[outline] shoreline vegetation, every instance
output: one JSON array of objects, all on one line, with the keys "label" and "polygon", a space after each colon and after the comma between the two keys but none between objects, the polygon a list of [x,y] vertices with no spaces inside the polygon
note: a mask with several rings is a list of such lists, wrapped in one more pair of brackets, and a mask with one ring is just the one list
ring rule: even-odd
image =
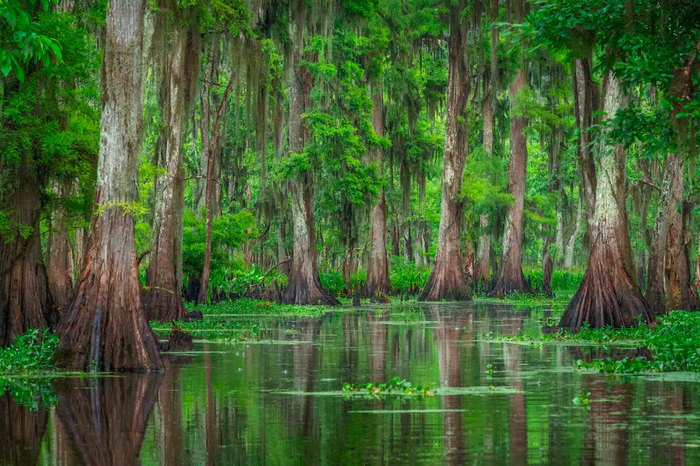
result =
[{"label": "shoreline vegetation", "polygon": [[[674,311],[659,317],[655,324],[616,329],[610,327],[592,328],[585,326],[577,333],[553,328],[570,296],[568,292],[558,292],[554,298],[526,296],[515,294],[501,300],[475,295],[474,304],[498,304],[511,307],[513,311],[531,310],[539,319],[540,327],[536,330],[524,330],[514,335],[505,335],[490,331],[481,335],[480,340],[490,343],[517,344],[539,349],[547,345],[558,345],[585,348],[573,364],[576,369],[611,374],[628,374],[674,372],[700,372],[700,314],[682,311]],[[328,312],[374,311],[406,323],[423,321],[421,307],[435,304],[395,298],[390,303],[380,305],[364,302],[361,308],[354,307],[347,299],[340,307],[284,305],[266,301],[243,298],[202,306],[187,305],[191,309],[201,311],[204,319],[191,321],[175,321],[168,324],[151,322],[151,326],[158,339],[166,338],[174,328],[191,334],[197,343],[282,343],[269,338],[267,323],[286,318],[321,318]],[[10,347],[0,349],[0,391],[8,390],[21,403],[34,409],[41,405],[53,405],[56,399],[52,394],[51,381],[56,378],[98,376],[103,374],[95,371],[78,372],[61,370],[55,361],[58,337],[47,330],[33,329],[16,339]],[[289,329],[289,344],[295,344],[293,332]]]}]

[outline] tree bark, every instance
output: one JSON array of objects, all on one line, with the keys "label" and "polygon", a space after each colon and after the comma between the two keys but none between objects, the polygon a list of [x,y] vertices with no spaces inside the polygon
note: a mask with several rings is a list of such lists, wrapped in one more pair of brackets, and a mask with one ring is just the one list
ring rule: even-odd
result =
[{"label": "tree bark", "polygon": [[140,290],[134,240],[134,221],[131,209],[138,201],[138,172],[143,123],[143,88],[142,58],[145,4],[143,0],[111,0],[108,7],[105,36],[105,49],[102,70],[102,103],[101,136],[96,193],[97,212],[93,218],[85,264],[79,278],[74,300],[62,319],[59,328],[60,338],[57,359],[65,368],[76,370],[162,370],[162,365],[156,340],[141,309]]},{"label": "tree bark", "polygon": [[3,189],[1,198],[3,209],[7,214],[11,230],[0,238],[0,346],[10,345],[18,335],[25,333],[28,328],[43,328],[52,326],[55,322],[57,315],[53,302],[49,293],[48,280],[42,257],[40,239],[40,220],[41,196],[36,164],[31,156],[25,155],[19,165],[2,161],[0,165],[6,183]]},{"label": "tree bark", "polygon": [[532,289],[526,281],[522,269],[522,251],[524,200],[527,163],[527,143],[524,131],[528,123],[527,117],[513,114],[519,97],[526,84],[526,71],[523,62],[509,88],[509,95],[511,103],[510,146],[510,156],[508,172],[509,192],[513,197],[513,204],[508,207],[502,249],[502,258],[497,281],[493,289],[489,294],[493,297],[502,298],[513,292],[531,293]]},{"label": "tree bark", "polygon": [[88,231],[87,233],[88,228],[82,226],[75,229],[75,245],[73,253],[73,258],[74,268],[76,272],[77,272],[83,269],[85,257],[87,250],[87,241]]},{"label": "tree bark", "polygon": [[666,301],[665,297],[666,283],[666,276],[665,269],[668,261],[667,248],[671,243],[669,238],[672,219],[675,210],[681,209],[682,199],[677,197],[678,185],[683,183],[682,160],[676,153],[667,156],[664,166],[664,173],[661,190],[658,213],[653,237],[649,255],[648,270],[648,282],[646,294],[646,298],[650,307],[655,313],[660,314],[666,312]]},{"label": "tree bark", "polygon": [[488,214],[481,214],[479,217],[479,226],[481,231],[477,245],[477,251],[474,272],[474,281],[486,283],[489,279],[490,261],[490,233],[486,231],[489,227],[490,218]]},{"label": "tree bark", "polygon": [[[692,286],[690,276],[690,260],[688,252],[688,234],[691,206],[683,201],[684,187],[683,167],[681,162],[678,171],[679,182],[673,185],[672,198],[675,202],[676,208],[670,210],[670,221],[667,250],[666,279],[667,277],[666,303],[667,309],[675,309],[696,310],[698,306],[698,298],[696,290]],[[676,69],[672,80],[670,94],[675,98],[671,114],[671,122],[675,135],[675,142],[678,150],[686,148],[691,137],[688,120],[678,115],[684,111],[684,107],[691,99],[695,93],[692,70],[698,54],[693,54],[687,65]]]},{"label": "tree bark", "polygon": [[589,235],[592,230],[596,195],[595,196],[596,179],[595,165],[591,148],[592,137],[590,131],[593,124],[593,113],[599,107],[595,84],[592,79],[592,64],[591,51],[586,56],[574,59],[574,82],[575,114],[576,126],[579,132],[578,159],[582,177],[582,186],[586,207],[586,215]]},{"label": "tree bark", "polygon": [[552,257],[550,253],[551,242],[552,238],[548,237],[545,241],[543,252],[543,264],[542,287],[542,292],[549,298],[553,297],[552,283],[553,273],[553,261]]},{"label": "tree bark", "polygon": [[466,162],[468,137],[466,101],[469,89],[466,61],[466,29],[460,20],[465,4],[464,0],[453,5],[449,17],[448,56],[448,85],[446,129],[443,166],[441,211],[436,258],[429,278],[419,298],[420,301],[461,300],[469,300],[471,294],[464,275],[460,242],[462,206],[459,198],[462,184],[463,170]]},{"label": "tree bark", "polygon": [[[289,187],[292,208],[293,244],[293,258],[288,279],[288,285],[284,297],[286,303],[299,305],[314,304],[326,304],[335,305],[340,303],[332,295],[324,290],[319,280],[317,247],[313,205],[314,199],[313,177],[311,171],[307,171],[295,180],[290,180]],[[302,58],[307,10],[303,1],[296,5],[290,4],[289,36],[293,39],[294,48],[291,52],[289,60],[289,148],[291,153],[301,153],[304,148],[308,132],[304,127],[302,115],[308,106],[313,79],[309,71],[304,68]]]},{"label": "tree bark", "polygon": [[154,190],[155,198],[155,211],[149,264],[146,273],[146,287],[143,293],[143,307],[149,320],[155,320],[165,322],[184,319],[186,312],[181,296],[182,284],[182,247],[184,196],[183,139],[186,123],[188,85],[186,56],[188,48],[187,33],[179,24],[172,25],[160,23],[161,27],[170,26],[170,34],[162,33],[167,42],[160,47],[169,47],[170,53],[164,54],[164,62],[161,66],[159,79],[161,108],[163,123],[159,136],[160,140],[158,158],[158,165],[165,172],[157,177]]},{"label": "tree bark", "polygon": [[566,250],[564,258],[563,268],[569,271],[572,269],[575,244],[576,239],[579,233],[581,227],[582,217],[582,208],[583,200],[582,193],[580,193],[579,197],[576,217],[574,229],[571,235],[568,240],[566,247]]},{"label": "tree bark", "polygon": [[[483,106],[483,128],[482,143],[485,153],[489,156],[493,156],[495,121],[495,111],[499,86],[498,51],[499,32],[496,25],[492,23],[490,34],[490,72],[486,84]],[[489,281],[491,232],[487,230],[491,220],[486,212],[479,216],[480,235],[477,244],[477,249],[474,273],[474,281],[485,283]],[[495,23],[498,19],[498,0],[490,0],[490,8],[491,20]]]},{"label": "tree bark", "polygon": [[341,209],[340,234],[344,248],[343,262],[342,266],[344,282],[346,286],[348,294],[352,293],[353,285],[351,282],[352,276],[357,270],[358,265],[357,254],[358,236],[354,220],[355,214],[355,210],[349,199],[343,194],[341,194]]},{"label": "tree bark", "polygon": [[[635,281],[631,253],[631,247],[627,229],[626,206],[626,153],[622,145],[612,146],[604,142],[600,148],[596,188],[595,208],[592,225],[596,228],[591,231],[591,249],[586,272],[578,290],[567,307],[558,326],[577,332],[585,322],[595,329],[606,326],[625,327],[637,325],[639,319],[648,323],[654,320],[653,313]],[[619,81],[612,72],[608,72],[604,85],[604,107],[606,118],[613,119],[624,99]]]},{"label": "tree bark", "polygon": [[[73,297],[74,273],[73,253],[68,235],[66,221],[66,212],[64,206],[59,206],[53,213],[51,220],[51,226],[47,243],[47,269],[49,290],[59,316],[69,307]],[[65,186],[60,186],[55,190],[61,200],[69,194]]]},{"label": "tree bark", "polygon": [[[385,302],[392,290],[389,275],[389,267],[387,251],[387,234],[386,230],[387,220],[387,208],[385,195],[383,187],[379,193],[378,199],[371,208],[370,215],[370,251],[364,295],[374,301]],[[373,108],[373,126],[376,133],[380,137],[384,135],[383,109],[383,97],[380,84],[373,90],[372,96]],[[381,148],[372,149],[372,162],[376,163],[382,173],[383,159],[383,152]]]},{"label": "tree bark", "polygon": [[688,236],[689,210],[682,200],[683,190],[682,180],[674,194],[674,199],[679,199],[679,207],[672,211],[667,245],[666,284],[666,310],[682,310],[693,311],[698,309],[698,300],[697,293],[692,285],[690,273],[690,260],[687,247],[686,237]]},{"label": "tree bark", "polygon": [[700,289],[700,240],[698,241],[697,256],[696,254],[695,268],[694,287],[696,291],[696,294]]}]

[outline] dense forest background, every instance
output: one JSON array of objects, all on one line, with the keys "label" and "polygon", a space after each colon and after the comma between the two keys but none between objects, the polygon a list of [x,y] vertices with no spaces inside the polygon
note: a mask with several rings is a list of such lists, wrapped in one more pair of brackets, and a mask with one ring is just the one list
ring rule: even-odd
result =
[{"label": "dense forest background", "polygon": [[[176,321],[186,315],[185,304],[250,296],[296,304],[337,304],[340,296],[386,301],[393,295],[428,300],[470,299],[474,292],[500,297],[516,292],[552,294],[559,287],[578,288],[560,325],[627,326],[670,309],[696,309],[700,274],[696,136],[700,117],[699,71],[700,11],[696,2],[679,0],[444,0],[153,0],[149,1],[7,0],[0,3],[0,179],[0,343],[7,344],[29,327],[59,326],[65,351],[83,341],[78,366],[110,353],[108,346],[137,347],[148,320]],[[90,328],[105,328],[101,346],[95,355]],[[142,365],[158,351],[147,346],[137,351]],[[108,367],[129,367],[129,355],[104,363]]]}]

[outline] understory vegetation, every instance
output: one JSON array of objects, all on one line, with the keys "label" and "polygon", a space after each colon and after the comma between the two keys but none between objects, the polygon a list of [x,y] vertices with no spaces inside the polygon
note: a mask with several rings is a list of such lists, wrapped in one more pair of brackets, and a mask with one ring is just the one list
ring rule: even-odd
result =
[{"label": "understory vegetation", "polygon": [[[700,372],[700,314],[681,311],[673,311],[661,317],[651,327],[640,321],[638,326],[618,329],[610,327],[596,328],[585,326],[578,332],[574,333],[564,329],[558,329],[548,326],[559,317],[552,317],[542,320],[545,332],[527,332],[512,336],[498,335],[493,332],[489,332],[483,336],[489,340],[519,343],[535,346],[541,346],[549,344],[590,346],[596,350],[591,358],[577,360],[575,366],[581,369],[592,369],[607,373],[672,372],[679,371]],[[600,357],[600,350],[607,353],[612,349],[623,349],[614,357]]]},{"label": "understory vegetation", "polygon": [[[62,369],[78,371],[163,370],[159,344],[147,329],[151,321],[159,335],[173,322],[185,321],[192,303],[209,314],[315,313],[281,307],[277,304],[334,306],[350,302],[501,300],[536,309],[544,303],[562,311],[555,326],[573,331],[650,324],[668,311],[700,308],[700,228],[696,142],[700,125],[700,14],[691,1],[513,0],[351,0],[228,2],[157,0],[4,0],[0,10],[0,176],[0,348],[32,329],[57,330]],[[214,340],[255,338],[263,330],[249,326],[232,332],[187,321],[181,328]]]}]

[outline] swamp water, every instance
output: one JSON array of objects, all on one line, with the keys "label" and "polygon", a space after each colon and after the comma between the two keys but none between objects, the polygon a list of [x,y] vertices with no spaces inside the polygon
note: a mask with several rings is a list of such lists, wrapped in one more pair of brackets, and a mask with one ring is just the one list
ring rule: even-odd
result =
[{"label": "swamp water", "polygon": [[[51,396],[56,407],[30,410],[6,393],[0,399],[0,464],[93,465],[125,464],[207,465],[254,464],[282,465],[350,464],[700,464],[700,379],[692,374],[609,376],[572,369],[573,362],[601,349],[578,346],[524,344],[490,340],[483,336],[489,332],[506,335],[539,328],[547,311],[529,311],[488,303],[470,303],[338,309],[318,318],[294,317],[261,319],[261,341],[230,344],[195,343],[195,352],[165,355],[166,371],[161,375],[135,375],[55,380]],[[388,381],[395,376],[438,391],[434,397],[382,396],[343,393],[343,384]]]}]

